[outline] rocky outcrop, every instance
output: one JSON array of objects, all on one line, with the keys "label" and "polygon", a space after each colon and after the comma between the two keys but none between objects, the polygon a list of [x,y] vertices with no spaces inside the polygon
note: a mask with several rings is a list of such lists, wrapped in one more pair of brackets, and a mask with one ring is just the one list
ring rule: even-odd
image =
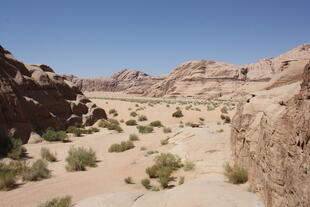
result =
[{"label": "rocky outcrop", "polygon": [[49,127],[53,128],[57,130],[66,128],[67,126],[76,122],[91,125],[99,119],[106,118],[105,111],[97,107],[88,108],[87,103],[91,101],[86,99],[82,93],[77,87],[62,76],[57,74],[47,65],[30,65],[22,63],[13,57],[11,53],[0,46],[0,131],[10,131],[13,137],[22,139],[25,144],[28,140],[32,132],[40,133]]},{"label": "rocky outcrop", "polygon": [[115,74],[110,78],[81,79],[71,76],[67,76],[83,91],[115,91],[144,96],[159,97],[181,97],[216,98],[229,99],[239,97],[243,94],[251,92],[260,89],[276,75],[285,69],[289,62],[307,59],[310,59],[310,44],[305,44],[275,58],[268,58],[260,60],[255,63],[240,66],[208,60],[191,61],[180,65],[169,74],[164,76],[150,76],[140,71],[128,70],[123,70]]},{"label": "rocky outcrop", "polygon": [[69,80],[76,84],[77,87],[86,92],[99,91],[120,92],[124,92],[130,94],[142,94],[152,85],[164,79],[166,76],[150,76],[143,72],[135,70],[130,70],[126,69],[116,73],[110,78],[102,78],[84,79],[80,79],[76,77],[72,76],[66,76],[68,80]]},{"label": "rocky outcrop", "polygon": [[310,87],[310,66],[309,59],[301,60],[291,59],[290,61],[282,62],[279,73],[271,79],[264,89],[251,94],[240,104],[233,120],[231,141],[232,143],[232,151],[236,162],[247,169],[249,173],[250,182],[252,189],[261,192],[264,199],[266,207],[306,207],[310,206],[310,156]]}]

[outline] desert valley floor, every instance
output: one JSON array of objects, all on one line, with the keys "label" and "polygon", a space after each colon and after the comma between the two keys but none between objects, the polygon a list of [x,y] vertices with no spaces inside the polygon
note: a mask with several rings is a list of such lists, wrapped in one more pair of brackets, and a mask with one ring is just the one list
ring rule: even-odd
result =
[{"label": "desert valley floor", "polygon": [[[154,133],[140,134],[135,126],[127,126],[124,122],[120,124],[124,131],[120,133],[101,128],[99,132],[79,137],[70,136],[70,142],[66,143],[54,142],[56,143],[44,142],[25,145],[30,161],[40,159],[40,151],[43,146],[57,154],[57,162],[49,163],[48,167],[51,171],[52,177],[41,181],[24,183],[19,181],[19,186],[14,190],[0,192],[0,206],[11,207],[33,207],[53,197],[70,195],[77,206],[84,207],[95,200],[86,200],[88,198],[105,194],[100,200],[106,202],[105,206],[141,206],[171,207],[175,206],[182,207],[198,206],[219,207],[251,207],[264,206],[256,194],[251,192],[246,184],[240,185],[234,185],[227,182],[223,174],[223,166],[225,162],[230,161],[230,124],[224,124],[221,118],[221,109],[226,106],[229,116],[233,117],[237,104],[232,102],[188,100],[136,98],[119,99],[122,94],[98,93],[85,94],[95,103],[106,110],[109,118],[125,121],[138,118],[130,115],[132,111],[147,117],[148,121],[138,121],[138,124],[145,125],[153,121],[159,120],[166,127],[172,128],[170,133],[164,133],[162,128],[155,127]],[[155,192],[145,189],[141,184],[141,180],[148,177],[144,170],[153,163],[154,157],[162,152],[169,152],[180,156],[183,162],[195,163],[194,169],[187,171],[180,169],[173,174],[176,179],[170,184],[174,185],[171,189]],[[92,167],[80,172],[67,172],[65,168],[65,159],[71,146],[79,146],[90,147],[96,152],[97,160],[97,167]],[[131,133],[139,135],[139,140],[134,142],[135,148],[121,153],[111,153],[107,150],[112,144],[127,140]],[[172,117],[172,113],[176,111],[177,106],[181,109],[184,116],[180,118]],[[129,176],[133,178],[134,184],[126,184],[123,179]],[[115,117],[107,112],[113,108],[119,113]],[[180,176],[186,177],[183,185],[178,185]],[[200,123],[200,127],[191,127],[189,123]],[[161,145],[161,140],[168,138],[168,144]],[[152,185],[159,186],[157,180],[152,180]],[[147,100],[144,104],[142,100]]]}]

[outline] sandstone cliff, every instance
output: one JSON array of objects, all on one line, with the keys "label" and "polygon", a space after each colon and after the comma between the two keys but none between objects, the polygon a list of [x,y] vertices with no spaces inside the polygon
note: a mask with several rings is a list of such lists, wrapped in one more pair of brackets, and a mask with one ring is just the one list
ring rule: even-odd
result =
[{"label": "sandstone cliff", "polygon": [[282,62],[281,67],[275,67],[281,70],[262,90],[255,92],[250,95],[240,104],[233,120],[231,141],[233,154],[236,162],[246,168],[249,173],[250,182],[252,189],[261,192],[264,199],[266,207],[306,207],[310,206],[310,179],[309,175],[310,171],[310,146],[309,142],[310,138],[310,68],[309,59],[302,60],[290,59],[290,61]]},{"label": "sandstone cliff", "polygon": [[150,76],[142,72],[133,70],[123,70],[115,74],[110,78],[81,79],[68,76],[82,91],[115,91],[144,96],[159,97],[188,97],[211,98],[221,98],[228,99],[238,97],[242,94],[254,91],[260,89],[277,74],[281,72],[286,67],[289,62],[301,60],[310,58],[310,44],[305,44],[275,58],[268,58],[260,60],[254,63],[240,66],[230,64],[207,60],[192,61],[184,63],[179,66],[166,76]]},{"label": "sandstone cliff", "polygon": [[150,76],[142,71],[124,69],[116,73],[110,78],[102,78],[82,79],[72,76],[66,76],[68,80],[72,81],[79,88],[83,91],[91,92],[94,91],[123,92],[130,94],[143,94],[148,88],[154,84],[163,80],[166,76]]},{"label": "sandstone cliff", "polygon": [[20,138],[26,143],[32,131],[41,132],[50,127],[57,129],[63,129],[75,123],[82,123],[86,125],[92,125],[97,119],[106,118],[105,111],[94,104],[89,100],[85,98],[79,89],[63,77],[57,74],[47,65],[30,65],[22,63],[13,57],[11,53],[0,46],[0,131],[10,131],[15,138]]}]

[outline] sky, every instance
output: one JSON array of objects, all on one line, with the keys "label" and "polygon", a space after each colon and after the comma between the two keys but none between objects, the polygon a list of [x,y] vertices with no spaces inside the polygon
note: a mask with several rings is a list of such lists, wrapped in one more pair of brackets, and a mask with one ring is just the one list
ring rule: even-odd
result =
[{"label": "sky", "polygon": [[310,0],[304,0],[178,0],[34,0],[0,0],[1,9],[0,18],[0,45],[12,52],[15,57],[26,63],[43,63],[52,67],[59,74],[71,74],[81,77],[107,77],[122,69],[134,69],[143,71],[151,75],[166,74],[183,62],[204,59],[230,63],[238,65],[250,63],[266,57],[274,57],[302,44],[310,42]]}]

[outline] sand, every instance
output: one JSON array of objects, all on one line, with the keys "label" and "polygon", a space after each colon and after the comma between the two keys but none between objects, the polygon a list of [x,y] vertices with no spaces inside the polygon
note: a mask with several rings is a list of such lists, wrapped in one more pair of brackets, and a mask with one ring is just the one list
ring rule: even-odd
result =
[{"label": "sand", "polygon": [[[230,124],[222,124],[220,107],[212,111],[208,111],[205,105],[192,106],[198,108],[202,111],[190,110],[185,110],[186,105],[172,104],[168,108],[165,103],[151,106],[137,103],[116,100],[92,99],[97,105],[108,111],[113,108],[117,110],[119,115],[112,118],[125,120],[133,119],[129,113],[142,106],[146,109],[136,112],[147,116],[148,121],[138,123],[145,125],[152,121],[159,120],[167,127],[172,128],[172,133],[164,134],[162,128],[156,128],[153,133],[143,135],[139,134],[135,126],[127,126],[122,122],[123,133],[119,133],[100,128],[100,132],[80,137],[71,137],[71,142],[65,143],[50,143],[46,142],[35,144],[29,144],[25,145],[32,161],[40,158],[40,147],[46,147],[57,154],[58,162],[52,163],[48,165],[53,177],[41,181],[24,183],[20,181],[20,185],[16,189],[9,191],[0,191],[0,206],[11,207],[33,207],[45,201],[58,196],[71,195],[74,203],[87,198],[107,193],[120,192],[129,192],[144,195],[154,195],[154,193],[145,189],[140,183],[141,179],[146,178],[145,168],[151,165],[156,154],[146,155],[149,150],[161,152],[169,152],[179,155],[183,161],[190,161],[196,164],[195,170],[189,171],[180,170],[173,175],[177,177],[185,175],[185,183],[182,187],[175,187],[176,191],[188,188],[191,191],[200,192],[201,187],[195,187],[199,183],[207,182],[205,191],[210,193],[214,189],[214,196],[206,196],[207,201],[201,199],[201,205],[196,204],[192,206],[205,206],[210,201],[222,197],[221,192],[239,199],[256,203],[257,196],[247,191],[246,185],[235,186],[226,182],[223,173],[223,164],[230,159]],[[79,146],[90,147],[96,151],[98,160],[97,167],[91,168],[81,172],[69,172],[65,170],[67,151],[73,146]],[[120,153],[109,153],[108,149],[111,144],[127,140],[130,133],[138,133],[140,141],[135,142],[136,148]],[[199,122],[199,117],[204,118],[204,122],[200,128],[194,128],[187,126],[183,128],[179,127],[180,122]],[[184,118],[175,118],[171,116],[178,106],[183,110]],[[131,176],[136,183],[132,185],[125,184],[124,180],[126,176]],[[159,141],[170,136],[169,144],[162,146]],[[157,197],[166,192],[174,191],[174,189],[159,191]],[[146,151],[141,151],[140,147],[147,147]],[[231,118],[234,110],[228,112]],[[172,199],[168,206],[174,206]],[[244,206],[237,203],[233,206]],[[227,205],[226,204],[216,206],[223,207]],[[99,98],[103,94],[96,94]],[[224,132],[218,132],[221,128]],[[151,182],[158,185],[156,181]],[[177,185],[177,181],[173,184]]]}]

